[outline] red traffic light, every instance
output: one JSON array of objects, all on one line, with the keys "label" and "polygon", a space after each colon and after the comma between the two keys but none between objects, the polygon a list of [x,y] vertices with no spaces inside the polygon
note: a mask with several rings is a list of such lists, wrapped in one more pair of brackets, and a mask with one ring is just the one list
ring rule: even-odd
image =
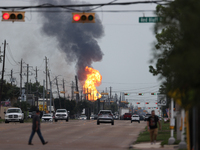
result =
[{"label": "red traffic light", "polygon": [[145,104],[149,104],[147,101]]},{"label": "red traffic light", "polygon": [[150,107],[147,108],[150,109]]},{"label": "red traffic light", "polygon": [[75,14],[73,17],[74,22],[75,21],[79,21],[81,17],[79,16],[81,15]]},{"label": "red traffic light", "polygon": [[137,104],[140,104],[138,101]]},{"label": "red traffic light", "polygon": [[143,95],[143,93],[139,93],[138,95]]},{"label": "red traffic light", "polygon": [[158,107],[155,108],[158,109]]},{"label": "red traffic light", "polygon": [[3,15],[3,19],[8,20],[10,16],[8,13],[4,13]]},{"label": "red traffic light", "polygon": [[156,95],[156,93],[151,93],[151,95]]},{"label": "red traffic light", "polygon": [[155,104],[157,104],[156,102]]}]

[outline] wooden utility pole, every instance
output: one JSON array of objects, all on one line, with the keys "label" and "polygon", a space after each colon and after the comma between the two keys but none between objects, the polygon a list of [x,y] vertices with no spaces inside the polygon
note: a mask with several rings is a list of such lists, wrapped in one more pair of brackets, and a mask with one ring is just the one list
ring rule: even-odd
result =
[{"label": "wooden utility pole", "polygon": [[[36,82],[36,88],[37,92],[36,90],[36,96],[37,106],[38,108],[38,85],[39,87],[38,81],[38,77],[37,70],[38,72],[37,67],[36,65],[36,71],[35,69],[36,73],[36,78],[35,76]],[[34,103],[34,105],[35,105],[35,104]]]},{"label": "wooden utility pole", "polygon": [[51,83],[51,89],[50,94],[52,95],[50,95],[52,99],[53,103],[53,107],[55,111],[55,107],[54,100],[52,90],[52,83],[50,79],[50,73],[48,69],[48,73],[49,83]]},{"label": "wooden utility pole", "polygon": [[11,82],[11,86],[12,86],[13,78],[13,70],[11,70],[11,80],[10,78]]},{"label": "wooden utility pole", "polygon": [[20,97],[22,94],[22,60],[21,58],[20,69]]},{"label": "wooden utility pole", "polygon": [[5,59],[6,45],[6,39],[4,42],[4,48],[3,61],[2,74],[1,80],[0,93],[0,103],[1,105],[2,97],[3,83],[4,78],[4,74],[5,68],[4,70],[5,66]]},{"label": "wooden utility pole", "polygon": [[71,93],[71,100],[74,100],[74,82],[72,80]]},{"label": "wooden utility pole", "polygon": [[56,78],[56,82],[57,90],[59,98],[59,102],[60,108],[61,110],[61,104],[60,97],[60,93],[58,85],[57,76]]},{"label": "wooden utility pole", "polygon": [[65,82],[63,78],[63,86],[64,98],[64,108],[66,108],[66,100],[65,97],[66,99],[65,94]]},{"label": "wooden utility pole", "polygon": [[47,77],[48,73],[47,62],[47,57],[45,55],[45,65],[46,79],[46,102],[47,104],[47,100],[48,86],[48,81]]},{"label": "wooden utility pole", "polygon": [[[78,82],[77,75],[75,76],[76,86],[76,92],[79,92],[78,86]],[[79,93],[76,93],[76,102],[80,101],[79,100]]]},{"label": "wooden utility pole", "polygon": [[27,64],[27,81],[26,94],[28,94],[28,84],[29,80],[28,82],[29,74],[29,64]]}]

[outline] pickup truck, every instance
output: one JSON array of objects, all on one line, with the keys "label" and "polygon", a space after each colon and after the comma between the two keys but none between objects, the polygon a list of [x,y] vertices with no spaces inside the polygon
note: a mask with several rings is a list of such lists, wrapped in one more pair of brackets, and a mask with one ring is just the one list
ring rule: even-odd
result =
[{"label": "pickup truck", "polygon": [[131,118],[132,114],[130,113],[125,113],[123,117],[124,120],[131,120]]},{"label": "pickup truck", "polygon": [[4,111],[5,117],[5,123],[13,122],[17,122],[24,123],[24,113],[21,112],[23,111],[19,108],[9,108],[5,113]]},{"label": "pickup truck", "polygon": [[67,123],[69,119],[68,115],[68,111],[65,109],[57,109],[55,115],[55,122],[57,122],[59,120],[66,120]]}]

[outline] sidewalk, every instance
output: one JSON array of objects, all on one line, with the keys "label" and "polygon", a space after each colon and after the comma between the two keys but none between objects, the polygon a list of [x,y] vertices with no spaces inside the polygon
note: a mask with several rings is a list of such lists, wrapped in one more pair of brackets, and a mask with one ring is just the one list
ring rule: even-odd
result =
[{"label": "sidewalk", "polygon": [[131,149],[144,150],[149,150],[153,149],[160,150],[174,150],[178,149],[177,145],[164,145],[164,147],[161,147],[161,142],[156,142],[156,144],[151,145],[151,143],[149,142],[144,142],[146,143],[142,143],[131,145],[130,147]]}]

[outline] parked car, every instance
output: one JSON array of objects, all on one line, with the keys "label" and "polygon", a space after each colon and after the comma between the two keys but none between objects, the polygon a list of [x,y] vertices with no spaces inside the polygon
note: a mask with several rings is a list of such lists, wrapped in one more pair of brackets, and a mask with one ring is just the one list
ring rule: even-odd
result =
[{"label": "parked car", "polygon": [[145,115],[144,121],[148,121],[146,120],[152,115],[150,114],[146,114],[146,117]]},{"label": "parked car", "polygon": [[54,119],[55,117],[55,122],[57,122],[59,120],[66,120],[68,122],[69,121],[68,112],[66,109],[57,109],[55,115]]},{"label": "parked car", "polygon": [[100,110],[98,116],[97,121],[97,125],[99,125],[101,123],[112,123],[110,124],[114,125],[114,118],[111,110]]},{"label": "parked car", "polygon": [[32,112],[29,112],[28,118],[32,118]]},{"label": "parked car", "polygon": [[131,118],[132,114],[130,113],[125,113],[123,117],[124,120],[131,120]]},{"label": "parked car", "polygon": [[133,115],[132,115],[131,119],[131,123],[135,121],[139,123],[140,123],[140,116],[136,114],[135,114]]},{"label": "parked car", "polygon": [[42,119],[42,121],[51,121],[52,123],[53,119],[53,115],[51,114],[43,114]]},{"label": "parked car", "polygon": [[97,120],[98,116],[96,113],[94,116],[94,120]]},{"label": "parked car", "polygon": [[5,113],[4,111],[5,117],[5,123],[13,122],[17,122],[24,123],[24,114],[20,108],[9,108]]},{"label": "parked car", "polygon": [[144,120],[145,117],[142,115],[138,116],[140,117],[140,120]]},{"label": "parked car", "polygon": [[87,116],[85,115],[81,115],[81,117],[80,115],[78,119],[81,120],[87,120]]},{"label": "parked car", "polygon": [[90,118],[90,120],[94,120],[94,115],[91,115]]},{"label": "parked car", "polygon": [[113,116],[115,120],[118,120],[119,118],[119,116],[117,115],[115,115]]}]

